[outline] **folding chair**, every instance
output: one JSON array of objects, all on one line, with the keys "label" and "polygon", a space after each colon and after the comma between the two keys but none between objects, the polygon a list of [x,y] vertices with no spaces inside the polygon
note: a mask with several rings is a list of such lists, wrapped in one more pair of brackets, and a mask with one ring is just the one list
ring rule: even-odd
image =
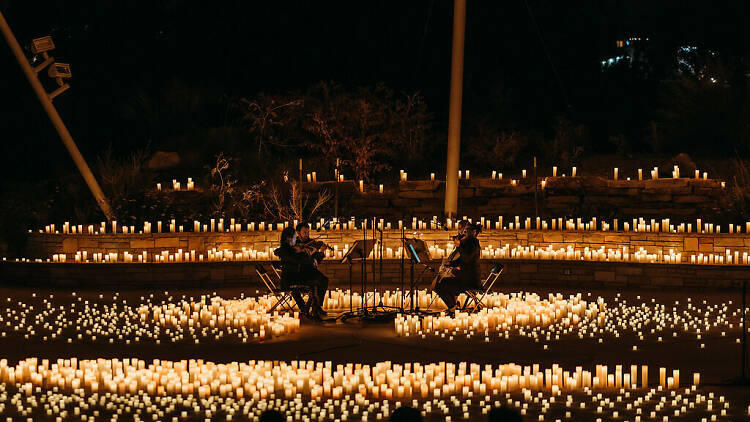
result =
[{"label": "folding chair", "polygon": [[[272,306],[267,312],[271,313],[279,306],[286,308],[291,312],[294,312],[296,303],[293,299],[292,293],[296,291],[304,296],[309,295],[311,289],[307,286],[301,285],[292,285],[288,287],[278,287],[262,264],[255,264],[256,272],[261,280],[264,284],[269,292],[277,298],[277,303]],[[272,267],[278,281],[280,282],[280,276],[276,267],[275,262]]]},{"label": "folding chair", "polygon": [[504,268],[504,265],[500,263],[495,263],[491,269],[489,274],[482,284],[481,289],[473,289],[464,291],[467,297],[461,309],[462,311],[467,309],[467,307],[471,306],[470,314],[485,306],[483,300],[486,295],[492,288],[494,284],[501,274]]}]

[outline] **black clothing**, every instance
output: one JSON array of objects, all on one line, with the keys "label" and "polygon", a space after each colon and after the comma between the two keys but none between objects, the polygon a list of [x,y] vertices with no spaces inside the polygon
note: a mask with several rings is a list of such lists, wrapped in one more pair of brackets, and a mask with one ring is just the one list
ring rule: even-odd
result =
[{"label": "black clothing", "polygon": [[[282,288],[287,288],[292,285],[305,285],[311,288],[310,302],[314,301],[315,307],[322,307],[322,306],[328,286],[329,279],[314,267],[311,256],[304,252],[298,252],[292,246],[284,245],[274,251],[274,254],[278,256],[282,263],[281,284]],[[291,294],[297,303],[299,308],[303,313],[307,313],[309,309],[309,303],[306,304],[301,294],[295,291]]]},{"label": "black clothing", "polygon": [[435,286],[435,291],[441,298],[449,309],[456,305],[456,299],[458,295],[466,290],[473,289],[477,289],[481,287],[479,272],[479,260],[481,253],[481,248],[478,240],[474,237],[465,237],[461,242],[458,247],[459,256],[447,264],[451,267],[458,267],[454,271],[455,276],[442,279],[439,284]]}]

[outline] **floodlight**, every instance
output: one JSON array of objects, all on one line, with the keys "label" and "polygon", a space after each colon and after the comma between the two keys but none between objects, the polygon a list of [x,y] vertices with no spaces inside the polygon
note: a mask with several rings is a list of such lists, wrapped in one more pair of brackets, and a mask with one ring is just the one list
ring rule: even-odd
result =
[{"label": "floodlight", "polygon": [[57,62],[50,66],[48,71],[48,75],[53,78],[71,78],[72,76],[69,64]]},{"label": "floodlight", "polygon": [[31,45],[31,49],[32,53],[37,54],[43,53],[55,49],[55,46],[51,36],[47,36],[33,39]]}]

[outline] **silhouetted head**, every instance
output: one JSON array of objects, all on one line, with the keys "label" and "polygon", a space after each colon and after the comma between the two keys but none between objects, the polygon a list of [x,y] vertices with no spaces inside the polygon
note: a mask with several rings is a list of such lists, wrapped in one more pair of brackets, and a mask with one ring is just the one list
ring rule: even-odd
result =
[{"label": "silhouetted head", "polygon": [[286,227],[282,232],[280,238],[280,247],[287,246],[293,246],[296,241],[297,233],[293,227]]},{"label": "silhouetted head", "polygon": [[302,223],[297,224],[296,229],[299,240],[300,239],[303,241],[307,241],[309,238],[310,228],[309,224],[305,222],[300,222]]},{"label": "silhouetted head", "polygon": [[493,408],[489,413],[488,418],[488,422],[522,422],[523,420],[521,414],[517,411],[504,406]]},{"label": "silhouetted head", "polygon": [[263,412],[260,416],[260,422],[284,422],[285,420],[282,414],[278,411],[273,409],[270,409]]},{"label": "silhouetted head", "polygon": [[401,406],[394,411],[391,415],[390,420],[392,422],[421,422],[423,419],[421,414],[419,410],[413,408],[408,406]]}]

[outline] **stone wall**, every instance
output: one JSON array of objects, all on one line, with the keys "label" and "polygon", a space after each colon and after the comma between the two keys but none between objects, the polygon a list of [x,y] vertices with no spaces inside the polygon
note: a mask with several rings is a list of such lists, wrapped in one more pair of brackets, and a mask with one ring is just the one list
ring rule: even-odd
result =
[{"label": "stone wall", "polygon": [[[12,285],[78,288],[148,289],[167,288],[215,288],[232,286],[265,291],[256,273],[256,262],[136,264],[123,264],[28,263],[0,261],[0,284]],[[574,288],[622,288],[631,287],[668,289],[683,288],[707,289],[712,288],[738,288],[747,277],[746,267],[705,265],[677,265],[606,262],[504,260],[505,270],[496,285],[495,291],[507,291],[508,286],[514,289],[537,285],[556,285]],[[331,288],[349,288],[349,265],[325,260],[320,268],[330,279]],[[401,268],[399,260],[384,260],[382,282],[379,287],[392,289],[401,287]],[[359,291],[361,284],[361,266],[356,264],[352,266],[352,279],[355,292]],[[372,279],[381,280],[378,264],[373,278],[372,267],[368,262],[368,290],[373,290]],[[432,276],[428,271],[422,279],[419,288],[428,287]],[[492,261],[482,261],[482,273],[488,274]],[[404,281],[408,287],[410,270],[407,263],[404,274]],[[261,262],[266,268],[270,270],[269,262]],[[419,274],[422,269],[419,265],[414,273]]]},{"label": "stone wall", "polygon": [[[459,197],[458,210],[460,215],[479,216],[513,215],[536,216],[535,193],[537,198],[538,215],[550,217],[572,216],[581,217],[616,217],[627,219],[635,217],[685,219],[703,218],[717,220],[724,217],[721,203],[726,197],[720,180],[712,179],[665,178],[654,180],[616,180],[588,176],[584,177],[571,177],[539,178],[546,184],[544,189],[538,188],[532,178],[518,179],[515,186],[508,177],[501,180],[481,178],[459,181]],[[389,217],[393,219],[441,215],[443,211],[445,183],[441,181],[401,181],[396,187],[386,187],[384,193],[380,195],[376,186],[368,187],[363,194],[353,182],[338,183],[340,215],[359,215]],[[333,182],[321,183],[304,183],[304,189],[313,192],[322,189],[335,191]]]},{"label": "stone wall", "polygon": [[[712,234],[617,231],[486,230],[479,237],[482,247],[491,245],[496,249],[508,244],[512,247],[519,245],[545,248],[550,245],[557,249],[572,245],[577,249],[588,247],[592,249],[628,247],[631,253],[643,247],[650,253],[667,252],[671,249],[682,254],[683,262],[688,262],[690,254],[705,253],[725,254],[726,248],[740,253],[750,252],[750,237],[746,234]],[[279,242],[279,231],[253,232],[124,234],[84,235],[29,233],[26,257],[48,259],[54,254],[63,253],[71,255],[80,250],[87,250],[89,255],[95,252],[116,252],[121,255],[125,251],[135,254],[147,251],[149,255],[167,250],[173,253],[179,249],[204,253],[210,249],[239,251],[243,248],[265,251],[276,248]],[[338,245],[340,249],[362,237],[362,230],[331,230],[318,232],[313,231],[312,236],[331,245]],[[435,244],[445,248],[450,233],[442,230],[420,230],[421,238],[430,245]],[[384,246],[396,249],[400,246],[400,230],[383,230]],[[406,236],[415,236],[410,230]]]}]

